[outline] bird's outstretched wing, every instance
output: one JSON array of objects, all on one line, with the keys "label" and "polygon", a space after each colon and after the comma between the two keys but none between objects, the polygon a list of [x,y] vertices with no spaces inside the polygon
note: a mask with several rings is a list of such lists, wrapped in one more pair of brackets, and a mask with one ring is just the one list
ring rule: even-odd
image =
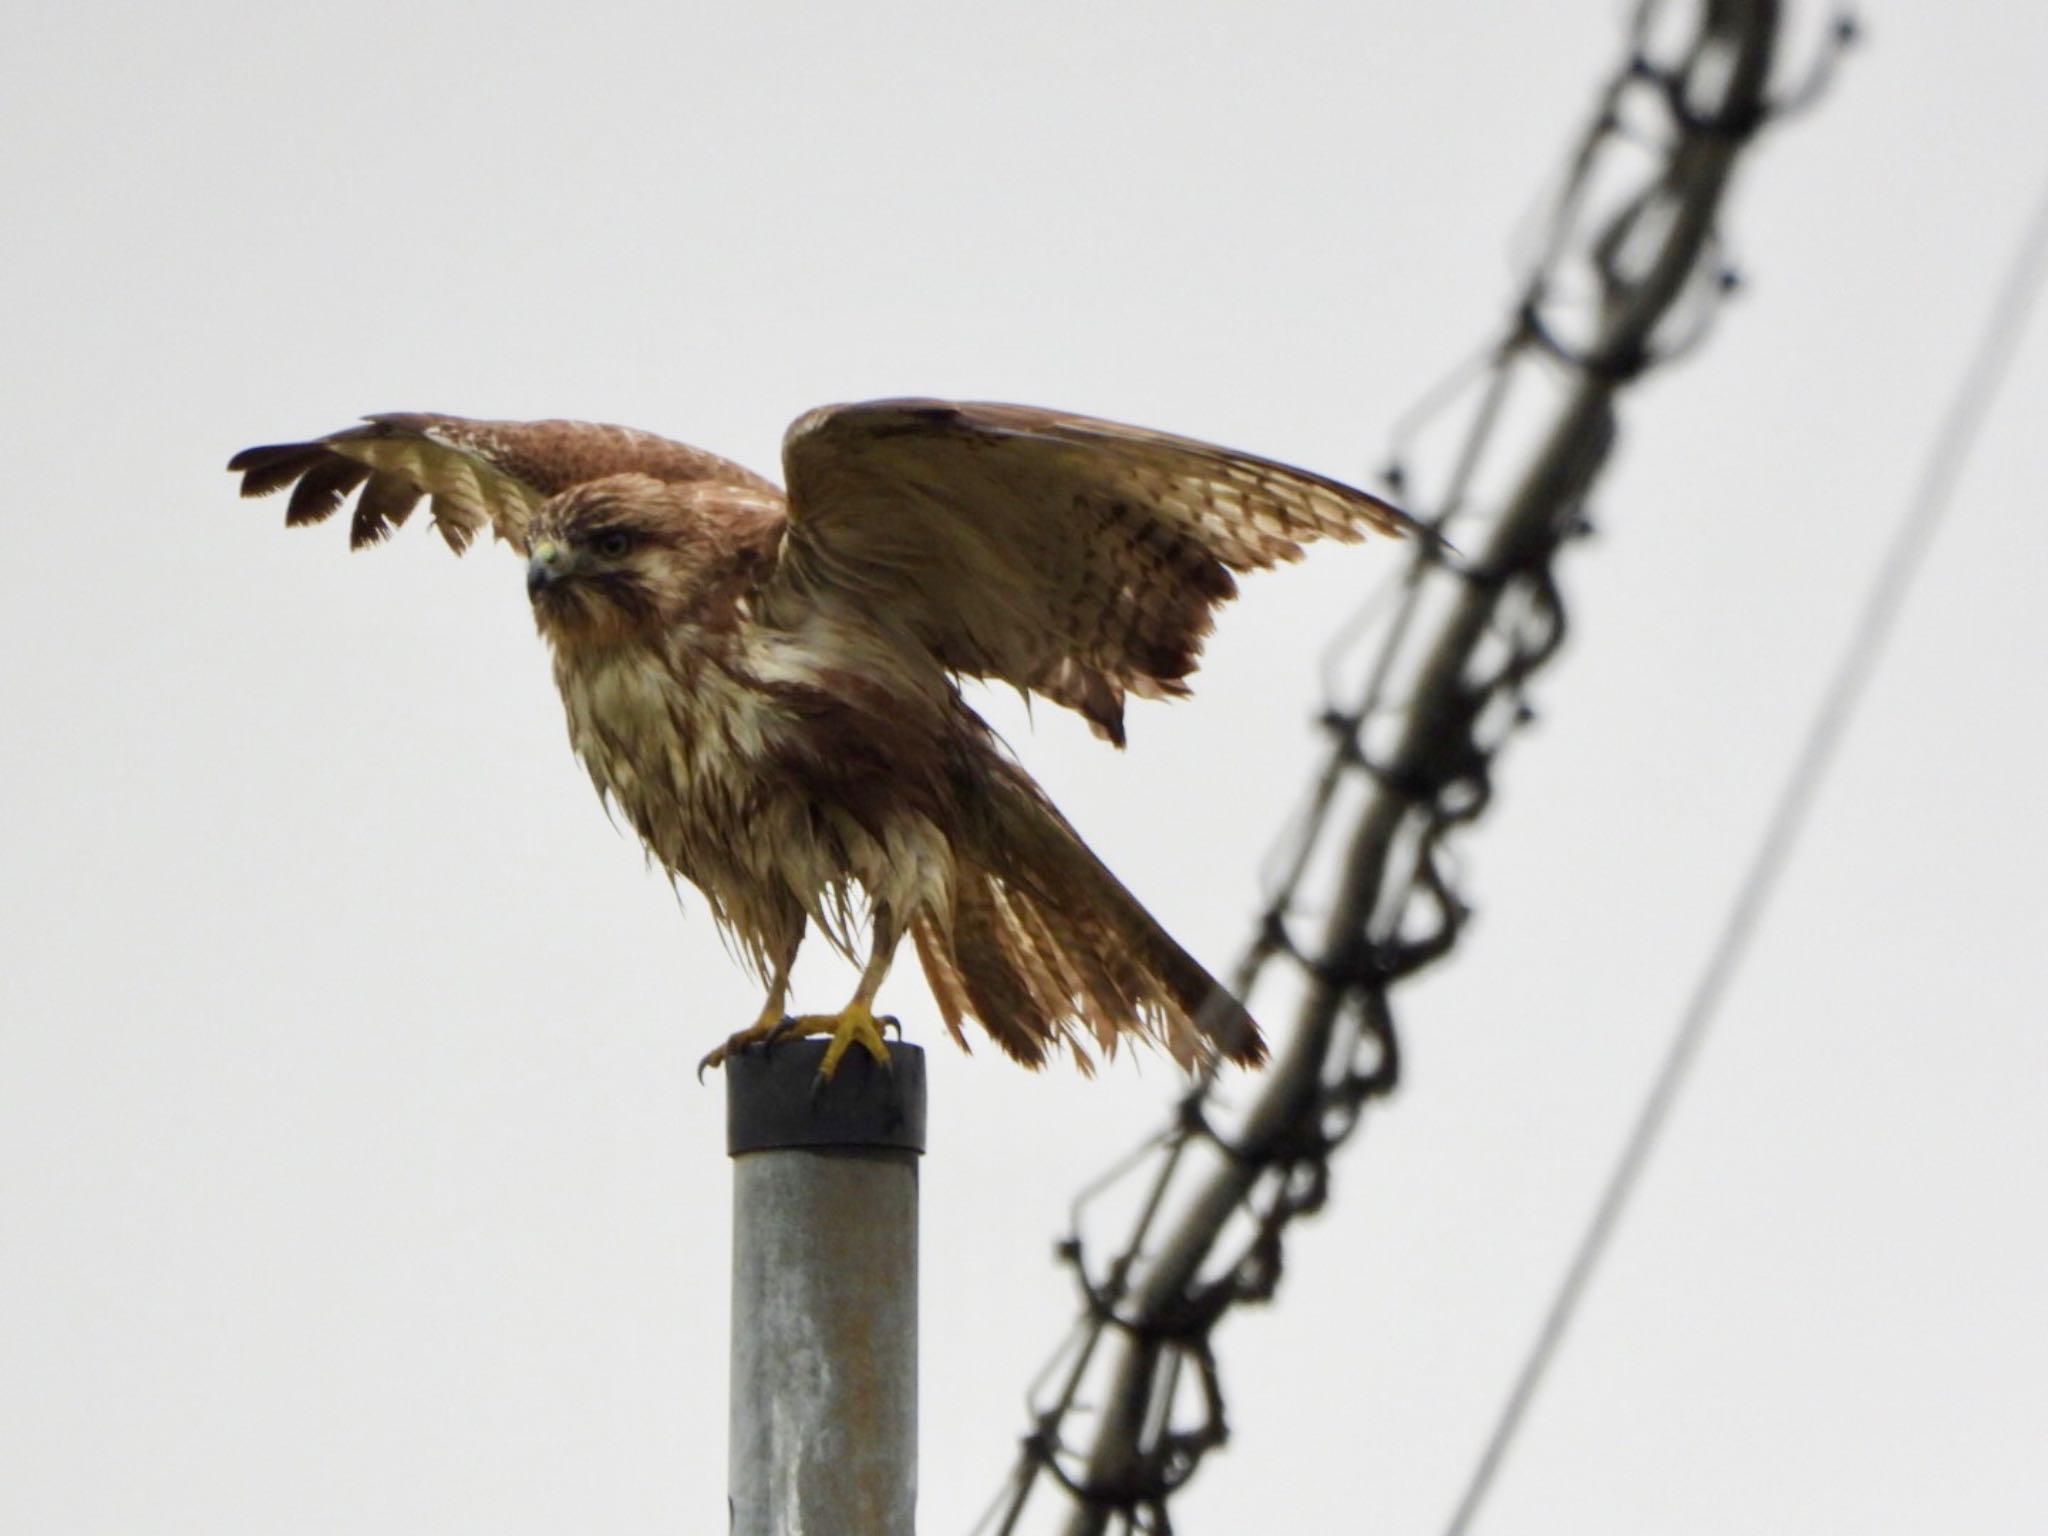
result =
[{"label": "bird's outstretched wing", "polygon": [[243,473],[243,496],[266,496],[296,482],[285,516],[289,526],[326,520],[360,487],[349,536],[352,549],[381,541],[406,520],[424,496],[437,532],[459,554],[484,526],[523,553],[526,529],[534,513],[548,498],[579,483],[613,474],[638,473],[669,482],[719,478],[767,488],[767,482],[714,455],[634,429],[575,421],[483,421],[438,414],[393,413],[367,417],[363,424],[305,442],[253,447],[234,456],[227,468]]},{"label": "bird's outstretched wing", "polygon": [[784,441],[792,520],[776,581],[814,598],[836,590],[911,631],[944,665],[958,673],[1008,682],[1080,711],[1103,737],[1122,744],[1124,696],[1181,696],[1217,607],[1237,591],[1233,575],[1300,558],[1302,543],[1321,537],[1357,542],[1368,530],[1394,536],[1418,526],[1398,509],[1364,492],[1302,470],[1177,436],[1028,407],[905,399],[822,408],[796,421]]}]

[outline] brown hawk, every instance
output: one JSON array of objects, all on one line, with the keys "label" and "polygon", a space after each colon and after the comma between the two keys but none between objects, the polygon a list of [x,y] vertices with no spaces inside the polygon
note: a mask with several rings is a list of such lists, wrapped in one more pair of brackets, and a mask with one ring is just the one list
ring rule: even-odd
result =
[{"label": "brown hawk", "polygon": [[[969,1019],[1028,1067],[1065,1045],[1084,1069],[1128,1032],[1148,1038],[1190,1068],[1217,1056],[1256,1064],[1265,1048],[1253,1020],[1114,878],[960,695],[961,678],[995,679],[1079,711],[1100,735],[1121,746],[1125,695],[1182,696],[1217,606],[1235,593],[1234,575],[1297,559],[1306,540],[1404,532],[1411,521],[1374,496],[1304,471],[1175,436],[1026,407],[897,400],[822,408],[797,420],[783,442],[788,490],[714,455],[631,429],[566,421],[492,422],[429,414],[384,414],[317,440],[247,449],[230,461],[249,497],[293,486],[286,523],[319,523],[356,491],[350,546],[381,542],[427,497],[432,524],[458,553],[486,526],[527,557],[527,592],[552,656],[572,742],[596,785],[668,871],[693,883],[768,989],[759,1019],[705,1059],[789,1033],[830,1033],[827,1076],[854,1042],[887,1061],[872,1006],[901,937],[911,937],[948,1030],[964,1048]],[[809,924],[851,960],[863,913],[872,937],[852,1001],[836,1015],[784,1018],[791,966]]]}]

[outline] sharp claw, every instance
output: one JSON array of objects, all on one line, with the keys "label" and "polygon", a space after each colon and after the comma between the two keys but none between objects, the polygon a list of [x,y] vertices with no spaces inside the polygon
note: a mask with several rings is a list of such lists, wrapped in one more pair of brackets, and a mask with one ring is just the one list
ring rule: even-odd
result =
[{"label": "sharp claw", "polygon": [[783,1016],[771,1021],[764,1019],[730,1037],[701,1060],[696,1073],[701,1084],[707,1071],[723,1065],[736,1053],[754,1045],[770,1047],[787,1038],[814,1035],[831,1037],[814,1084],[813,1093],[833,1078],[849,1048],[857,1043],[888,1073],[893,1074],[893,1065],[883,1031],[892,1028],[901,1039],[902,1028],[896,1017],[875,1017],[866,1006],[855,1003],[836,1015]]},{"label": "sharp claw", "polygon": [[891,1068],[887,1046],[882,1036],[878,1021],[865,1005],[855,1002],[836,1016],[819,1020],[820,1024],[829,1026],[831,1042],[819,1068],[819,1078],[829,1081],[835,1074],[848,1049],[857,1042],[887,1071]]},{"label": "sharp claw", "polygon": [[786,1015],[780,1015],[772,1020],[763,1017],[747,1028],[737,1032],[704,1056],[697,1065],[697,1080],[702,1084],[707,1070],[723,1066],[735,1053],[757,1044],[771,1046],[795,1033],[802,1033],[801,1022]]}]

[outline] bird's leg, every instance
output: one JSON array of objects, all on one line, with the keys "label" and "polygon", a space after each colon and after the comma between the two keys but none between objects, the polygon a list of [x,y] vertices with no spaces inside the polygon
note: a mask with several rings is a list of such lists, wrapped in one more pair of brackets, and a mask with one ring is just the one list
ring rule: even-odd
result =
[{"label": "bird's leg", "polygon": [[899,937],[895,920],[887,907],[878,902],[873,906],[871,951],[852,1000],[837,1015],[807,1015],[791,1022],[802,1034],[830,1035],[830,1042],[819,1069],[820,1079],[831,1080],[848,1049],[857,1042],[887,1071],[892,1064],[881,1031],[882,1022],[872,1013],[872,1004],[888,972]]},{"label": "bird's leg", "polygon": [[766,1000],[755,1022],[734,1034],[700,1060],[697,1076],[701,1081],[706,1070],[720,1066],[735,1052],[755,1044],[769,1044],[793,1034],[803,1033],[798,1022],[784,1015],[793,967],[804,932],[804,922],[800,915],[793,926],[792,934],[776,961]]}]

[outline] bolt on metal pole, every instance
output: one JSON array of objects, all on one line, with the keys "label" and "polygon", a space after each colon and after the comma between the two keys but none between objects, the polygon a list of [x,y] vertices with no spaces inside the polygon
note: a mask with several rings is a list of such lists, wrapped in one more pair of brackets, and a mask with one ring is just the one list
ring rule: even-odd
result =
[{"label": "bolt on metal pole", "polygon": [[729,1498],[732,1536],[913,1536],[916,1487],[918,1158],[924,1150],[926,1105],[923,1051],[893,1044],[889,1072],[859,1050],[849,1053],[830,1083],[817,1077],[825,1042],[799,1039],[738,1052],[726,1063],[728,1147],[735,1169],[729,1464]]}]

